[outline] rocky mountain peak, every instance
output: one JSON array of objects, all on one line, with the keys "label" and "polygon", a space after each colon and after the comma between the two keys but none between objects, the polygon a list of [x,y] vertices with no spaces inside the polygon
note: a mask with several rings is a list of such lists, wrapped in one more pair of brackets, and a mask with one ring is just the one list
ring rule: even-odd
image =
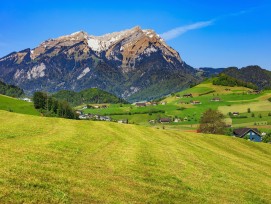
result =
[{"label": "rocky mountain peak", "polygon": [[0,59],[0,77],[6,82],[16,84],[27,91],[32,92],[38,90],[45,90],[51,92],[63,89],[77,90],[78,91],[85,88],[96,87],[126,98],[143,90],[153,90],[155,86],[163,81],[165,86],[161,93],[152,93],[156,96],[179,90],[180,84],[185,85],[196,79],[193,75],[195,70],[184,63],[181,59],[178,52],[166,44],[166,42],[153,30],[141,28],[137,26],[130,29],[98,36],[90,35],[84,31],[80,31],[53,39],[48,39],[35,48],[12,53]]}]

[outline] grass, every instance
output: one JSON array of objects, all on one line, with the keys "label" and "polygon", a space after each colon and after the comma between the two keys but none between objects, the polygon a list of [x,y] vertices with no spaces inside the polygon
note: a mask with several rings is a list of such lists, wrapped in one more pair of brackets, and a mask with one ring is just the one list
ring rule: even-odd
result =
[{"label": "grass", "polygon": [[[271,122],[271,117],[264,116],[266,111],[271,110],[271,102],[267,99],[271,97],[271,91],[265,91],[260,94],[246,94],[250,89],[243,87],[236,87],[218,86],[212,84],[212,79],[210,79],[196,86],[191,88],[167,97],[163,101],[168,103],[165,105],[142,107],[138,107],[128,104],[107,104],[109,108],[103,109],[88,109],[84,110],[85,113],[89,113],[103,115],[110,115],[114,120],[123,119],[128,119],[129,123],[138,124],[146,126],[154,126],[159,128],[163,126],[168,128],[166,129],[186,130],[189,128],[194,131],[198,126],[202,113],[211,108],[221,111],[227,118],[227,124],[233,124],[233,127],[252,127],[256,122],[259,127],[264,121],[269,125]],[[177,123],[163,124],[164,125],[158,124],[153,125],[148,122],[150,120],[156,120],[162,117],[170,117],[172,118],[179,117],[182,121]],[[249,114],[247,118],[229,120],[228,112],[238,112],[245,114],[249,107],[255,115],[254,119]],[[193,98],[183,98],[182,95],[192,92]],[[190,104],[191,100],[201,101],[201,104],[195,105]],[[211,99],[218,96],[222,100],[218,102],[212,102]],[[163,112],[148,114],[154,110],[159,110]],[[263,114],[263,118],[257,119],[258,114]],[[186,118],[188,120],[182,120]]]},{"label": "grass", "polygon": [[19,113],[33,115],[40,115],[40,113],[34,108],[33,103],[26,102],[18,99],[2,95],[0,95],[0,110],[5,110],[7,111]]},{"label": "grass", "polygon": [[250,142],[245,140],[226,136],[198,134],[171,130],[165,130],[133,125],[128,125],[106,122],[80,121],[52,118],[45,118],[0,111],[0,157],[1,161],[0,170],[0,203],[270,203],[271,197],[271,150],[270,145]]}]

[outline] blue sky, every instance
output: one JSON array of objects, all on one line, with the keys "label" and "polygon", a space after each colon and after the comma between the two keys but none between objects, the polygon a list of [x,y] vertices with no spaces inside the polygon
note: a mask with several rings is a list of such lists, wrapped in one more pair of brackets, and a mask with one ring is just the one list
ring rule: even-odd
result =
[{"label": "blue sky", "polygon": [[163,36],[166,40],[168,44],[179,52],[183,60],[192,66],[197,67],[221,67],[236,66],[240,67],[257,64],[267,69],[271,70],[271,0],[168,0],[122,1],[118,0],[110,1],[90,1],[83,0],[73,1],[69,0],[63,1],[53,0],[55,1],[43,0],[8,1],[2,0],[0,8],[0,58],[14,51],[18,51],[27,48],[33,48],[39,45],[44,40],[72,33],[79,30],[83,30],[94,35],[99,35],[131,28],[138,25],[144,29],[152,29]]}]

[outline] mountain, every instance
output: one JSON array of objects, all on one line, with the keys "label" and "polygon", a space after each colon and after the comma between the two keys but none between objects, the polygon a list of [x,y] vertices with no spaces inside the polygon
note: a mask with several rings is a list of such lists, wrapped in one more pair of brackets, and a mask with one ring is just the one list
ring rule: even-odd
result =
[{"label": "mountain", "polygon": [[[140,96],[140,92],[145,91],[146,99],[157,97],[185,88],[199,80],[196,76],[196,70],[186,64],[181,58],[178,52],[166,44],[164,40],[152,30],[142,30],[139,26],[134,28],[101,36],[94,36],[82,31],[54,39],[46,40],[37,47],[33,49],[26,49],[19,52],[14,52],[0,59],[0,77],[6,82],[12,83],[21,87],[27,92],[31,93],[38,90],[53,92],[61,90],[68,90],[79,91],[87,88],[96,87],[114,94],[120,97],[127,99],[131,98],[136,93]],[[153,87],[160,87],[159,91],[153,92]],[[138,96],[132,99],[137,101]]]},{"label": "mountain", "polygon": [[0,94],[9,96],[14,97],[18,97],[16,98],[20,97],[24,95],[24,91],[20,88],[16,86],[7,84],[1,81],[0,82]]},{"label": "mountain", "polygon": [[223,73],[224,73],[232,77],[243,80],[244,81],[252,83],[258,86],[259,89],[269,88],[270,90],[271,86],[271,71],[266,70],[261,68],[261,67],[254,65],[256,66],[249,66],[239,69],[236,67],[231,67],[224,70]]},{"label": "mountain", "polygon": [[71,105],[76,106],[83,104],[98,103],[126,103],[128,102],[123,99],[119,98],[114,95],[96,88],[88,88],[90,89],[86,89],[79,92],[76,92],[68,90],[62,90],[52,95],[55,98],[60,100],[64,100],[70,103]]}]

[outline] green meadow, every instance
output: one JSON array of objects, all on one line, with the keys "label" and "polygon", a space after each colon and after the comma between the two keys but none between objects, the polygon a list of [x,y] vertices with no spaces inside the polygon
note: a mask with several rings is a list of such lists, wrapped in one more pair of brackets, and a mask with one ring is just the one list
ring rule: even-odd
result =
[{"label": "green meadow", "polygon": [[[271,91],[265,91],[259,94],[247,94],[251,89],[243,87],[232,87],[213,85],[212,83],[212,79],[210,79],[192,88],[171,95],[162,100],[167,105],[162,105],[142,107],[138,107],[128,104],[107,104],[109,108],[101,109],[88,109],[84,110],[85,113],[89,113],[103,115],[110,115],[114,120],[128,119],[130,123],[148,126],[153,126],[159,128],[178,129],[189,130],[193,130],[197,129],[202,113],[210,108],[220,110],[226,117],[226,122],[234,127],[252,127],[262,129],[267,129],[268,133],[271,129],[271,117],[267,115],[271,112],[271,102],[267,99],[271,97]],[[163,117],[179,118],[181,122],[173,122],[169,124],[152,124],[147,121],[156,120]],[[238,118],[236,117],[230,118],[229,112],[239,112],[243,118]],[[210,100],[216,97],[220,98],[222,101],[215,102]],[[190,93],[194,96],[186,98],[182,95]],[[191,100],[200,102],[200,104],[190,104]],[[251,113],[246,114],[249,107]],[[255,117],[250,116],[253,113]],[[261,114],[261,118],[257,117]],[[263,128],[262,125],[266,125]]]},{"label": "green meadow", "polygon": [[255,143],[240,139],[226,136],[197,134],[174,130],[166,130],[134,125],[119,124],[111,122],[81,121],[25,115],[0,110],[0,156],[1,160],[0,171],[0,203],[270,203],[271,197],[271,149],[269,144]]},{"label": "green meadow", "polygon": [[0,110],[5,110],[7,111],[19,113],[33,115],[40,115],[40,113],[34,108],[33,103],[26,102],[18,99],[3,95],[0,95]]}]

